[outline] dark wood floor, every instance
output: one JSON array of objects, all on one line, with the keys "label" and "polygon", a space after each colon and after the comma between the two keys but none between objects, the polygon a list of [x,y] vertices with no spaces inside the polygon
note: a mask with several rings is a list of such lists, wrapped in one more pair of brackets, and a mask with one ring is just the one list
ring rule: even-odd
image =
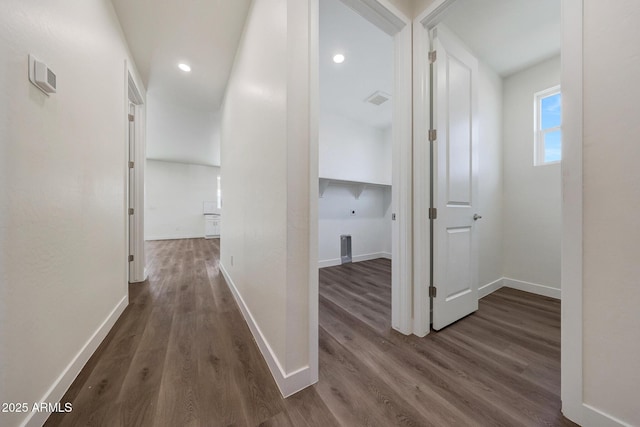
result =
[{"label": "dark wood floor", "polygon": [[191,239],[148,243],[149,281],[130,287],[131,303],[64,397],[63,402],[73,402],[73,413],[53,414],[46,426],[356,426],[361,425],[384,426],[398,425],[433,426],[515,426],[572,425],[559,413],[560,309],[558,301],[504,288],[481,300],[479,311],[440,332],[422,338],[407,337],[390,330],[390,261],[377,260],[320,270],[320,382],[285,400],[281,396],[218,269],[219,240]]}]

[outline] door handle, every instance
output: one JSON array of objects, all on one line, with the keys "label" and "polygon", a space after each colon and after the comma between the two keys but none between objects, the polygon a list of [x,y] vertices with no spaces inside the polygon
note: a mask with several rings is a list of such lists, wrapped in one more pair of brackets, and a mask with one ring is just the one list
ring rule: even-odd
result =
[{"label": "door handle", "polygon": [[478,221],[477,220],[482,218],[482,216],[477,214],[478,213],[474,214],[473,219],[474,221]]}]

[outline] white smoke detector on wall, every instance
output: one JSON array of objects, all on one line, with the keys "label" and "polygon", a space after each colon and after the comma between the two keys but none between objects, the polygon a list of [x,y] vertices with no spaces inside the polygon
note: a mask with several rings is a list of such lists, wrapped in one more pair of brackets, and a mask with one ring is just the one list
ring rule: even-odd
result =
[{"label": "white smoke detector on wall", "polygon": [[29,55],[29,79],[35,86],[46,94],[56,93],[57,86],[56,75],[45,63],[38,60],[32,55]]}]

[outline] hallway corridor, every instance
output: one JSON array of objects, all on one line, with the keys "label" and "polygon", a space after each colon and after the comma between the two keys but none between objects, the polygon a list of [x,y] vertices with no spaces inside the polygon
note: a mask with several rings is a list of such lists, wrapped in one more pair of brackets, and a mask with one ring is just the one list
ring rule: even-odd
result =
[{"label": "hallway corridor", "polygon": [[390,315],[390,262],[384,259],[320,269],[320,382],[285,400],[281,396],[218,268],[219,240],[191,239],[147,242],[149,278],[145,283],[130,286],[132,302],[61,401],[73,403],[73,413],[51,415],[46,426],[294,426],[384,426],[397,425],[436,426],[463,425],[508,426],[573,425],[559,414],[559,301],[504,288],[481,300],[479,311],[446,329],[423,338],[406,337],[390,330],[387,323]]},{"label": "hallway corridor", "polygon": [[73,402],[73,413],[55,414],[48,419],[47,426],[218,426],[255,426],[281,412],[295,410],[295,399],[289,403],[282,398],[218,268],[219,240],[191,239],[147,242],[147,264],[149,279],[144,283],[130,285],[130,305],[62,400]]}]

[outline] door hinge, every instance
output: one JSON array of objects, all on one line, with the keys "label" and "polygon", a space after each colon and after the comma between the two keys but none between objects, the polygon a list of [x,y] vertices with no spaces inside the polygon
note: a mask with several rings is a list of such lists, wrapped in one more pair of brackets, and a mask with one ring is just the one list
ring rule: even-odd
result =
[{"label": "door hinge", "polygon": [[134,260],[134,255],[129,255],[128,257],[128,261],[131,262],[135,261]]},{"label": "door hinge", "polygon": [[437,219],[437,208],[429,208],[428,212],[429,218],[430,220],[434,220]]},{"label": "door hinge", "polygon": [[431,286],[430,288],[429,286],[429,297],[432,298],[436,298],[437,296],[437,288],[435,286]]},{"label": "door hinge", "polygon": [[429,52],[428,57],[430,63],[434,63],[436,61],[437,57],[437,51],[434,50]]},{"label": "door hinge", "polygon": [[128,209],[129,215],[134,215],[134,208],[130,208]]},{"label": "door hinge", "polygon": [[131,169],[135,168],[134,167],[134,163],[133,161],[129,161],[128,163],[128,167]]},{"label": "door hinge", "polygon": [[428,132],[428,139],[431,143],[432,142],[436,141],[437,137],[437,130],[435,129],[430,129]]},{"label": "door hinge", "polygon": [[128,120],[131,122],[133,122],[135,118],[136,117],[132,114],[128,114]]}]

